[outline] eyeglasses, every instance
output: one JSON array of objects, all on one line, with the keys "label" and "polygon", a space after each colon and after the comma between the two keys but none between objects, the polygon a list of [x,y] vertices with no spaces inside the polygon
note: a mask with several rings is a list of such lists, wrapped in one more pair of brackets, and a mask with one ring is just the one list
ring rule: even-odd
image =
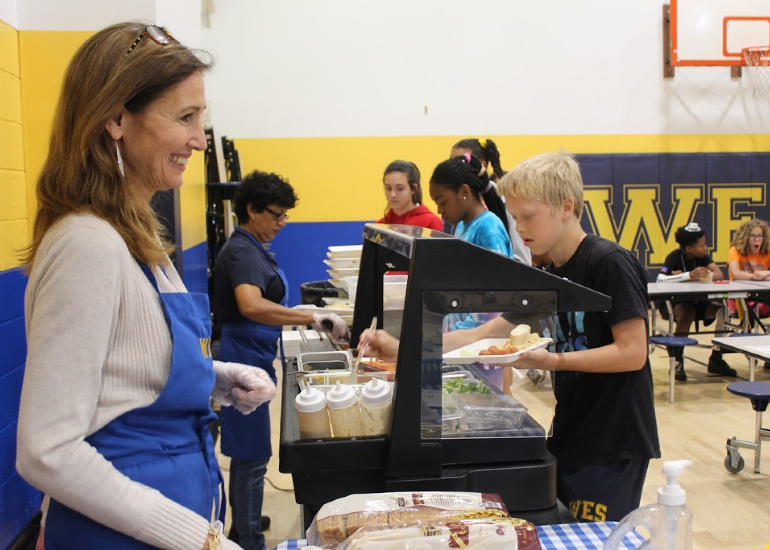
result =
[{"label": "eyeglasses", "polygon": [[156,43],[156,44],[164,46],[170,44],[171,40],[176,40],[174,36],[164,27],[153,25],[148,25],[140,34],[129,48],[125,54],[128,55],[140,44],[143,39],[148,37]]},{"label": "eyeglasses", "polygon": [[753,239],[763,239],[764,237],[764,235],[762,234],[750,234],[750,238]]},{"label": "eyeglasses", "polygon": [[289,215],[276,212],[271,209],[265,206],[265,210],[273,216],[274,216],[277,222],[284,222],[289,220]]}]

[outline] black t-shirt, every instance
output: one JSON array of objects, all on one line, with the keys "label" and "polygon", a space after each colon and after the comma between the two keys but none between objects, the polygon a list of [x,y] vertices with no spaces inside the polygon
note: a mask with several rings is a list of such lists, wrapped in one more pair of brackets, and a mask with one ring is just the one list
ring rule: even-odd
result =
[{"label": "black t-shirt", "polygon": [[[681,249],[676,249],[667,256],[661,268],[660,273],[667,275],[672,275],[674,271],[688,272],[693,270],[698,267],[708,267],[713,261],[712,256],[708,254],[702,258],[695,257],[687,259]],[[689,304],[696,309],[703,308],[699,313],[698,319],[702,319],[706,308],[712,300],[678,300],[674,299],[671,304],[677,304],[682,303]],[[668,312],[664,300],[659,300],[654,303],[663,315],[664,319],[668,320]]]},{"label": "black t-shirt", "polygon": [[277,271],[277,263],[266,251],[262,250],[246,235],[239,231],[234,231],[217,256],[215,268],[214,311],[218,323],[235,323],[245,320],[238,308],[233,289],[242,284],[249,284],[259,287],[264,298],[279,304],[285,293],[284,285]]},{"label": "black t-shirt", "polygon": [[[614,463],[622,460],[657,458],[661,456],[654,407],[653,386],[649,358],[642,369],[630,372],[600,373],[556,371],[554,392],[557,400],[552,435],[547,446],[562,466],[596,465]],[[647,324],[647,271],[632,254],[615,243],[593,235],[587,235],[567,263],[558,268],[551,267],[549,272],[612,297],[612,308],[606,312],[572,312],[559,314],[554,320],[555,328],[553,336],[557,352],[568,352],[601,347],[613,342],[611,327],[619,322],[634,318],[643,318]]]},{"label": "black t-shirt", "polygon": [[708,267],[713,261],[712,256],[708,254],[702,258],[695,257],[687,259],[681,249],[676,249],[667,256],[661,268],[661,273],[667,275],[672,275],[674,271],[688,272],[693,270],[698,267]]}]

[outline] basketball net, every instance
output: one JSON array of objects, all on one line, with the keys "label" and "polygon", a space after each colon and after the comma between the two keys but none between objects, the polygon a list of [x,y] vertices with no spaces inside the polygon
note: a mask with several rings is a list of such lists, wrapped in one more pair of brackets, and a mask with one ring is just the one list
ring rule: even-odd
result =
[{"label": "basketball net", "polygon": [[745,65],[745,70],[749,73],[749,77],[753,91],[753,97],[757,99],[770,97],[770,47],[750,47],[742,49],[743,58]]}]

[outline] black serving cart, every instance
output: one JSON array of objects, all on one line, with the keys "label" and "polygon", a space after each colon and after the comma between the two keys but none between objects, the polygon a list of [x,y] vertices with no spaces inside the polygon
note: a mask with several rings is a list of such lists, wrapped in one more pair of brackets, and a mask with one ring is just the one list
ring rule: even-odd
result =
[{"label": "black serving cart", "polygon": [[299,387],[292,368],[287,368],[283,380],[279,471],[292,474],[296,501],[303,506],[305,528],[322,504],[353,493],[429,490],[486,492],[500,494],[512,514],[540,524],[564,522],[556,497],[556,460],[546,449],[547,430],[527,415],[523,422],[508,430],[468,434],[448,434],[442,430],[442,375],[446,368],[442,356],[442,324],[447,313],[503,312],[534,327],[556,312],[579,311],[607,311],[612,304],[609,297],[443,233],[413,226],[366,224],[353,322],[351,347],[355,347],[359,336],[375,316],[383,319],[383,276],[392,271],[408,272],[395,381],[391,432],[389,436],[341,439],[300,440],[294,406]]}]

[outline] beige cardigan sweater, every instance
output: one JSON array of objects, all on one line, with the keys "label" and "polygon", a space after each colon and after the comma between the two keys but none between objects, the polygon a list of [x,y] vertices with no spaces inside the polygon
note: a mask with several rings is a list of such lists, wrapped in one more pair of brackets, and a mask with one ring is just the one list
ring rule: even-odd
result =
[{"label": "beige cardigan sweater", "polygon": [[[17,470],[29,483],[65,505],[105,525],[151,545],[169,549],[202,549],[206,540],[209,521],[165,497],[156,490],[127,478],[83,439],[123,413],[152,403],[158,397],[168,378],[171,354],[171,339],[157,293],[131,255],[121,237],[107,222],[92,215],[68,215],[47,232],[36,257],[25,294],[25,306],[28,352],[19,414],[17,444]],[[152,267],[161,292],[187,292],[182,281],[170,262],[161,268]]]}]

